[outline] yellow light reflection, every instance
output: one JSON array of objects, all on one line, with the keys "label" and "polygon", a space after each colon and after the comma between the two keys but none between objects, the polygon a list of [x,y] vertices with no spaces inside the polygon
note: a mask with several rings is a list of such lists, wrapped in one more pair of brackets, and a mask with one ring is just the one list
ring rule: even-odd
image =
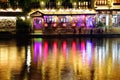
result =
[{"label": "yellow light reflection", "polygon": [[[23,64],[25,59],[25,55],[24,53],[21,53],[17,50],[16,43],[15,45],[13,41],[11,45],[11,43],[6,44],[8,43],[2,43],[2,46],[0,42],[0,79],[3,80],[7,80],[12,79],[10,78],[14,75],[12,74],[17,74],[15,73],[20,74],[22,67]],[[24,54],[24,56],[22,56],[23,54]]]}]

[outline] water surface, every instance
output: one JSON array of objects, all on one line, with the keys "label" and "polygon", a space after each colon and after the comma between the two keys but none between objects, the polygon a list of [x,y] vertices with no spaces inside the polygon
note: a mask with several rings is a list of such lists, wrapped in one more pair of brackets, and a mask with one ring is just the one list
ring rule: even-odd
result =
[{"label": "water surface", "polygon": [[73,38],[53,39],[38,38],[34,38],[29,41],[24,40],[17,40],[13,39],[7,40],[0,40],[0,80],[120,80],[120,38],[98,38],[100,39],[92,38]]}]

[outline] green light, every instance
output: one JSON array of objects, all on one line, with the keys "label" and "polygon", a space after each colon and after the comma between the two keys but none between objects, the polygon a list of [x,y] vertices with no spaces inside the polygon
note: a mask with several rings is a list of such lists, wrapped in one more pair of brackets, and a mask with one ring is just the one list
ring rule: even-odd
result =
[{"label": "green light", "polygon": [[42,38],[34,38],[34,42],[35,41],[41,42],[42,40]]}]

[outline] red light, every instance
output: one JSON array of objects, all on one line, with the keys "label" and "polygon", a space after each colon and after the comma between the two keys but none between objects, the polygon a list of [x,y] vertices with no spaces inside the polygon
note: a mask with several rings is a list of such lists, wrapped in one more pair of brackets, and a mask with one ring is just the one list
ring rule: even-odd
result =
[{"label": "red light", "polygon": [[82,27],[86,25],[84,24],[83,22],[81,25]]},{"label": "red light", "polygon": [[77,25],[74,23],[72,23],[72,26],[75,27]]},{"label": "red light", "polygon": [[46,23],[43,25],[46,27],[48,27],[48,24]]},{"label": "red light", "polygon": [[63,23],[62,26],[65,27],[67,26],[66,23]]},{"label": "red light", "polygon": [[53,27],[56,27],[58,25],[55,23],[54,22]]}]

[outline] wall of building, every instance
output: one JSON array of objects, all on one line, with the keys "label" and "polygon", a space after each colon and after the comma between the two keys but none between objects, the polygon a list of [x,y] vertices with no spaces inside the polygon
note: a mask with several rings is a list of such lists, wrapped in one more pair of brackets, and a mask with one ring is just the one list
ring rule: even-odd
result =
[{"label": "wall of building", "polygon": [[9,17],[5,16],[5,17],[0,16],[0,31],[11,31],[9,32],[14,31],[15,31],[16,27],[16,17]]}]

